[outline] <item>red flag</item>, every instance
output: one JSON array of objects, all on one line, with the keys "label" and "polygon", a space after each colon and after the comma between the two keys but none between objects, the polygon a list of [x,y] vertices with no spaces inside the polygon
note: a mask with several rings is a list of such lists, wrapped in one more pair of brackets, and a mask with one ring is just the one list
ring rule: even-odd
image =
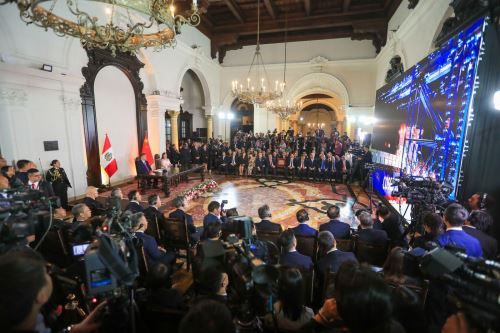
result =
[{"label": "red flag", "polygon": [[148,161],[149,165],[153,165],[154,161],[154,160],[149,143],[148,136],[147,132],[146,132],[141,152],[142,154],[146,154],[146,160]]},{"label": "red flag", "polygon": [[111,144],[107,134],[106,135],[101,156],[102,160],[101,164],[102,166],[105,170],[109,177],[111,177],[116,173],[118,169],[116,160],[113,154]]}]

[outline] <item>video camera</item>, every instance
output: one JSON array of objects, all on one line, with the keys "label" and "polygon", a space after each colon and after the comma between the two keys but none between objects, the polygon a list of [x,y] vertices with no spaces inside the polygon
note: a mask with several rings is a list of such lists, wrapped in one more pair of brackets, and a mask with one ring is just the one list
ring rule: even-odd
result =
[{"label": "video camera", "polygon": [[[37,235],[40,243],[50,227],[52,216],[52,210],[60,206],[60,202],[58,197],[45,197],[42,192],[27,187],[20,189],[5,189],[0,191],[0,253],[4,253],[13,247],[25,241],[26,237],[32,235]],[[48,227],[43,224],[48,221]]]},{"label": "video camera", "polygon": [[[422,254],[417,261],[420,270],[425,278],[429,278],[431,283],[437,283],[448,299],[457,309],[464,312],[471,324],[482,332],[500,332],[500,263],[495,261],[487,260],[480,258],[471,257],[460,251],[440,248],[436,246]],[[416,257],[406,254],[414,259]]]},{"label": "video camera", "polygon": [[401,176],[401,177],[393,179],[391,186],[394,187],[398,186],[397,190],[392,192],[392,195],[407,198],[407,202],[411,204],[415,203],[438,204],[442,204],[446,202],[449,195],[453,189],[453,187],[445,182],[440,183],[430,178],[426,178],[418,176]]}]

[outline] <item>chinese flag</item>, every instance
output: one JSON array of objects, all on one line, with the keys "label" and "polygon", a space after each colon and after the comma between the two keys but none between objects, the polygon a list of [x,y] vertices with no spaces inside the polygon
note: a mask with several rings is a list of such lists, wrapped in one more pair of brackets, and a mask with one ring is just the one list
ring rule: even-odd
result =
[{"label": "chinese flag", "polygon": [[107,134],[106,135],[101,155],[102,161],[102,166],[110,178],[111,177],[116,173],[118,169],[116,160],[113,153],[110,141]]},{"label": "chinese flag", "polygon": [[146,159],[150,165],[153,165],[154,161],[153,157],[149,143],[148,136],[147,132],[146,132],[143,143],[141,152],[142,154],[146,154]]}]

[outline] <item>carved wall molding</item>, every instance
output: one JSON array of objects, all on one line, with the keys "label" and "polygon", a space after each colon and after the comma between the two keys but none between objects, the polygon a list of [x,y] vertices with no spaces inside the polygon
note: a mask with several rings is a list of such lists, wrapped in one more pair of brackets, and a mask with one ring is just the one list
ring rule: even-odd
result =
[{"label": "carved wall molding", "polygon": [[73,96],[67,95],[60,95],[59,97],[61,101],[66,107],[67,109],[72,110],[77,110],[81,107],[82,103],[82,99],[76,95],[71,95]]},{"label": "carved wall molding", "polygon": [[0,104],[6,105],[17,106],[24,106],[28,100],[28,96],[25,90],[21,89],[4,88],[0,87]]},{"label": "carved wall molding", "polygon": [[101,180],[100,157],[96,115],[94,86],[95,80],[100,70],[108,66],[113,66],[121,70],[128,78],[133,88],[135,97],[138,145],[139,149],[142,145],[147,129],[147,101],[143,91],[144,85],[141,80],[139,72],[145,65],[136,57],[128,53],[116,52],[116,56],[112,56],[110,51],[98,49],[87,49],[88,62],[87,66],[82,68],[82,73],[85,79],[85,82],[80,89],[80,93],[83,113],[84,129],[88,168],[87,173],[87,181],[88,185],[98,186],[102,184]]}]

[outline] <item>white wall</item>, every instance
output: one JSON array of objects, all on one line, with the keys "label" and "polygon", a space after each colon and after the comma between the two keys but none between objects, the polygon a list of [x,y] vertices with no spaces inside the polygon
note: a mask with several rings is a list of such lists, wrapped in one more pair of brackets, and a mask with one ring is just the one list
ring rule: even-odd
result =
[{"label": "white wall", "polygon": [[[114,182],[124,180],[136,175],[135,164],[135,159],[138,155],[138,143],[136,113],[136,102],[133,88],[129,80],[121,70],[113,66],[107,66],[100,70],[96,77],[94,85],[96,116],[99,145],[99,151],[102,152],[106,133],[108,136],[118,165],[118,169],[117,173],[113,175],[111,181]],[[101,167],[102,180],[105,185],[109,182],[109,178]]]},{"label": "white wall", "polygon": [[193,71],[189,70],[185,74],[182,81],[182,86],[183,90],[182,95],[184,101],[183,106],[183,110],[193,114],[193,124],[192,129],[194,132],[198,128],[207,128],[205,117],[205,113],[203,108],[205,105],[203,88],[200,81],[196,75]]}]

